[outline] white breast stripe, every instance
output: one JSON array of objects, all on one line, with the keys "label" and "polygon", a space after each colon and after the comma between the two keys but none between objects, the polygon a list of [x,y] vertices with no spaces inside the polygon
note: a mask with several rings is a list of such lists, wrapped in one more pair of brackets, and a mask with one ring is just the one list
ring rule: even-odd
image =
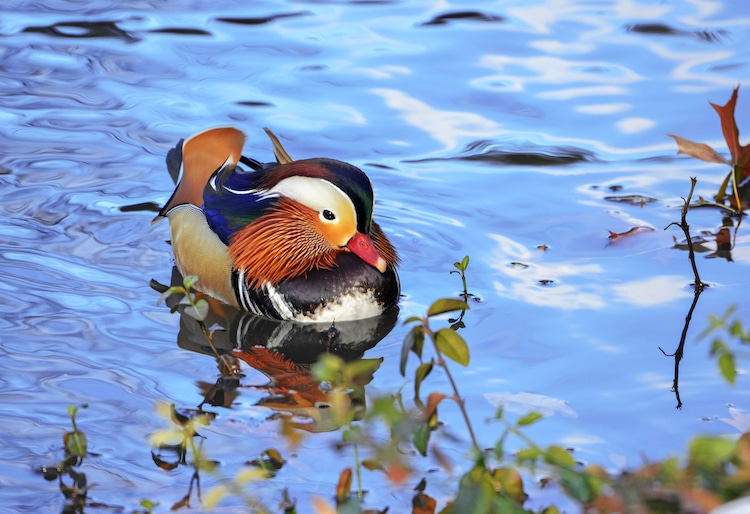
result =
[{"label": "white breast stripe", "polygon": [[264,287],[268,293],[268,296],[275,310],[282,319],[294,319],[294,313],[291,308],[291,306],[287,303],[282,294],[280,294],[276,288],[269,283],[265,283]]}]

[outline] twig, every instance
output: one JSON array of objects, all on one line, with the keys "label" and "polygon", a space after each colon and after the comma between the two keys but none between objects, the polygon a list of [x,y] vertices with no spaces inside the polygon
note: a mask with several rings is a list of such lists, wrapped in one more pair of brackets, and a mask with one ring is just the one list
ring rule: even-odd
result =
[{"label": "twig", "polygon": [[695,256],[692,242],[690,234],[690,228],[686,218],[688,212],[691,199],[697,181],[695,177],[691,177],[691,187],[687,199],[683,198],[684,204],[681,211],[681,221],[670,223],[665,230],[671,226],[676,225],[681,228],[686,237],[690,261],[694,275],[694,298],[686,317],[679,345],[674,354],[667,354],[660,346],[659,349],[665,356],[673,356],[675,360],[675,364],[673,384],[672,390],[675,394],[677,402],[676,409],[681,409],[682,403],[680,398],[678,381],[679,377],[679,365],[684,353],[684,346],[690,322],[699,297],[705,287],[705,285],[700,278],[695,260]]}]

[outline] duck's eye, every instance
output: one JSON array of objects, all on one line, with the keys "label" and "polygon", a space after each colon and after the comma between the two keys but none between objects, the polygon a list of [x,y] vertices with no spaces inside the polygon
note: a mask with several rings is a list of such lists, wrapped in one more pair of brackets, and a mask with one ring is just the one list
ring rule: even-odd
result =
[{"label": "duck's eye", "polygon": [[330,210],[326,209],[321,212],[322,216],[325,220],[332,221],[336,219],[336,215]]}]

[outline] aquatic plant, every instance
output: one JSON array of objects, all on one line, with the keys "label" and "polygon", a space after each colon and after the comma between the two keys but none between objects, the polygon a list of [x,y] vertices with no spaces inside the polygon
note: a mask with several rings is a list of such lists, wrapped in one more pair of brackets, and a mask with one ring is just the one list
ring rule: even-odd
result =
[{"label": "aquatic plant", "polygon": [[[743,204],[747,204],[750,199],[744,197],[740,189],[741,184],[750,176],[750,145],[741,145],[739,141],[739,132],[735,116],[735,108],[738,96],[739,86],[734,89],[728,102],[722,106],[710,103],[719,116],[723,135],[730,152],[730,159],[725,158],[710,146],[703,143],[697,143],[676,135],[668,134],[678,143],[678,153],[683,153],[704,161],[709,162],[729,165],[731,169],[720,186],[715,197],[716,204],[726,209],[741,213],[743,209]],[[732,195],[727,195],[726,190],[731,181]],[[731,207],[724,204],[728,198]]]}]

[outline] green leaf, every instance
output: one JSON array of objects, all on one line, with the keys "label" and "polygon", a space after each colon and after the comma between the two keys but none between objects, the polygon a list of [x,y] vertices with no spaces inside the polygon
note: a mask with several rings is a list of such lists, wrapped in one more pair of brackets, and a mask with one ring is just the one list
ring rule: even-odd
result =
[{"label": "green leaf", "polygon": [[467,344],[463,338],[457,333],[449,328],[442,328],[435,334],[435,343],[439,351],[446,357],[464,366],[469,365],[469,352]]},{"label": "green leaf", "polygon": [[413,442],[415,447],[419,453],[423,456],[427,456],[427,449],[431,432],[432,431],[429,425],[428,421],[422,421],[416,428],[414,432]]},{"label": "green leaf", "polygon": [[407,324],[418,321],[422,321],[422,318],[418,316],[409,316],[411,317],[406,318],[403,323],[404,325]]},{"label": "green leaf", "polygon": [[722,354],[719,358],[718,363],[721,373],[728,383],[733,384],[735,383],[736,376],[736,372],[735,359],[733,354],[729,352]]},{"label": "green leaf", "polygon": [[414,351],[421,359],[421,354],[424,341],[424,332],[421,325],[417,326],[414,326],[407,334],[402,345],[400,363],[399,367],[401,375],[405,377],[405,370],[408,359],[409,352]]},{"label": "green leaf", "polygon": [[585,505],[593,501],[598,494],[598,489],[590,478],[588,474],[564,468],[559,469],[559,478],[560,484],[569,496]]},{"label": "green leaf", "polygon": [[77,430],[75,430],[64,434],[63,439],[65,448],[68,453],[76,455],[82,459],[87,456],[87,442],[85,434]]},{"label": "green leaf", "polygon": [[198,281],[198,277],[194,275],[189,275],[183,278],[183,285],[186,290],[187,291],[191,291],[190,290],[194,284]]},{"label": "green leaf", "polygon": [[375,373],[379,368],[382,362],[382,358],[369,358],[365,359],[358,359],[345,364],[344,367],[344,373],[350,383],[358,383],[358,379],[367,377]]},{"label": "green leaf", "polygon": [[436,300],[429,308],[427,314],[428,317],[448,312],[463,310],[469,310],[469,305],[465,302],[457,299],[447,298]]},{"label": "green leaf", "polygon": [[559,446],[555,445],[550,445],[547,449],[544,455],[544,458],[547,463],[555,465],[559,467],[568,468],[573,468],[576,464],[575,460],[570,452]]},{"label": "green leaf", "polygon": [[415,380],[414,384],[415,396],[415,400],[418,404],[422,404],[419,394],[422,381],[429,375],[433,368],[433,363],[431,360],[430,362],[421,364],[417,369],[415,373]]},{"label": "green leaf", "polygon": [[469,262],[469,257],[468,255],[464,257],[461,262],[461,267],[464,271],[468,268]]},{"label": "green leaf", "polygon": [[174,294],[184,293],[183,287],[178,286],[172,286],[162,293],[157,300],[156,305],[160,305],[163,302],[168,298]]},{"label": "green leaf", "polygon": [[726,353],[727,348],[723,341],[719,339],[715,339],[712,343],[710,351],[710,355],[714,356],[714,355]]},{"label": "green leaf", "polygon": [[185,308],[184,313],[189,316],[199,321],[203,321],[207,317],[209,310],[209,306],[208,302],[204,299],[200,299],[195,303],[195,307],[191,305]]},{"label": "green leaf", "polygon": [[537,412],[533,411],[520,418],[517,422],[517,426],[526,426],[530,425],[543,418],[543,415]]},{"label": "green leaf", "polygon": [[542,455],[542,453],[540,449],[533,447],[520,449],[516,454],[516,459],[519,464],[529,463],[529,464],[533,465],[538,457]]},{"label": "green leaf", "polygon": [[500,438],[495,445],[494,452],[495,450],[495,458],[501,461],[504,457],[505,452],[504,447],[505,442],[507,434],[506,431]]},{"label": "green leaf", "polygon": [[735,442],[729,439],[717,437],[706,436],[702,437],[697,437],[691,441],[689,451],[691,464],[709,471],[715,471],[728,462],[735,450]]},{"label": "green leaf", "polygon": [[[476,467],[461,477],[457,495],[453,507],[453,512],[460,513],[487,513],[492,512],[491,506],[496,495],[492,480],[486,470],[482,467]],[[512,511],[498,511],[501,512],[514,512]]]}]

